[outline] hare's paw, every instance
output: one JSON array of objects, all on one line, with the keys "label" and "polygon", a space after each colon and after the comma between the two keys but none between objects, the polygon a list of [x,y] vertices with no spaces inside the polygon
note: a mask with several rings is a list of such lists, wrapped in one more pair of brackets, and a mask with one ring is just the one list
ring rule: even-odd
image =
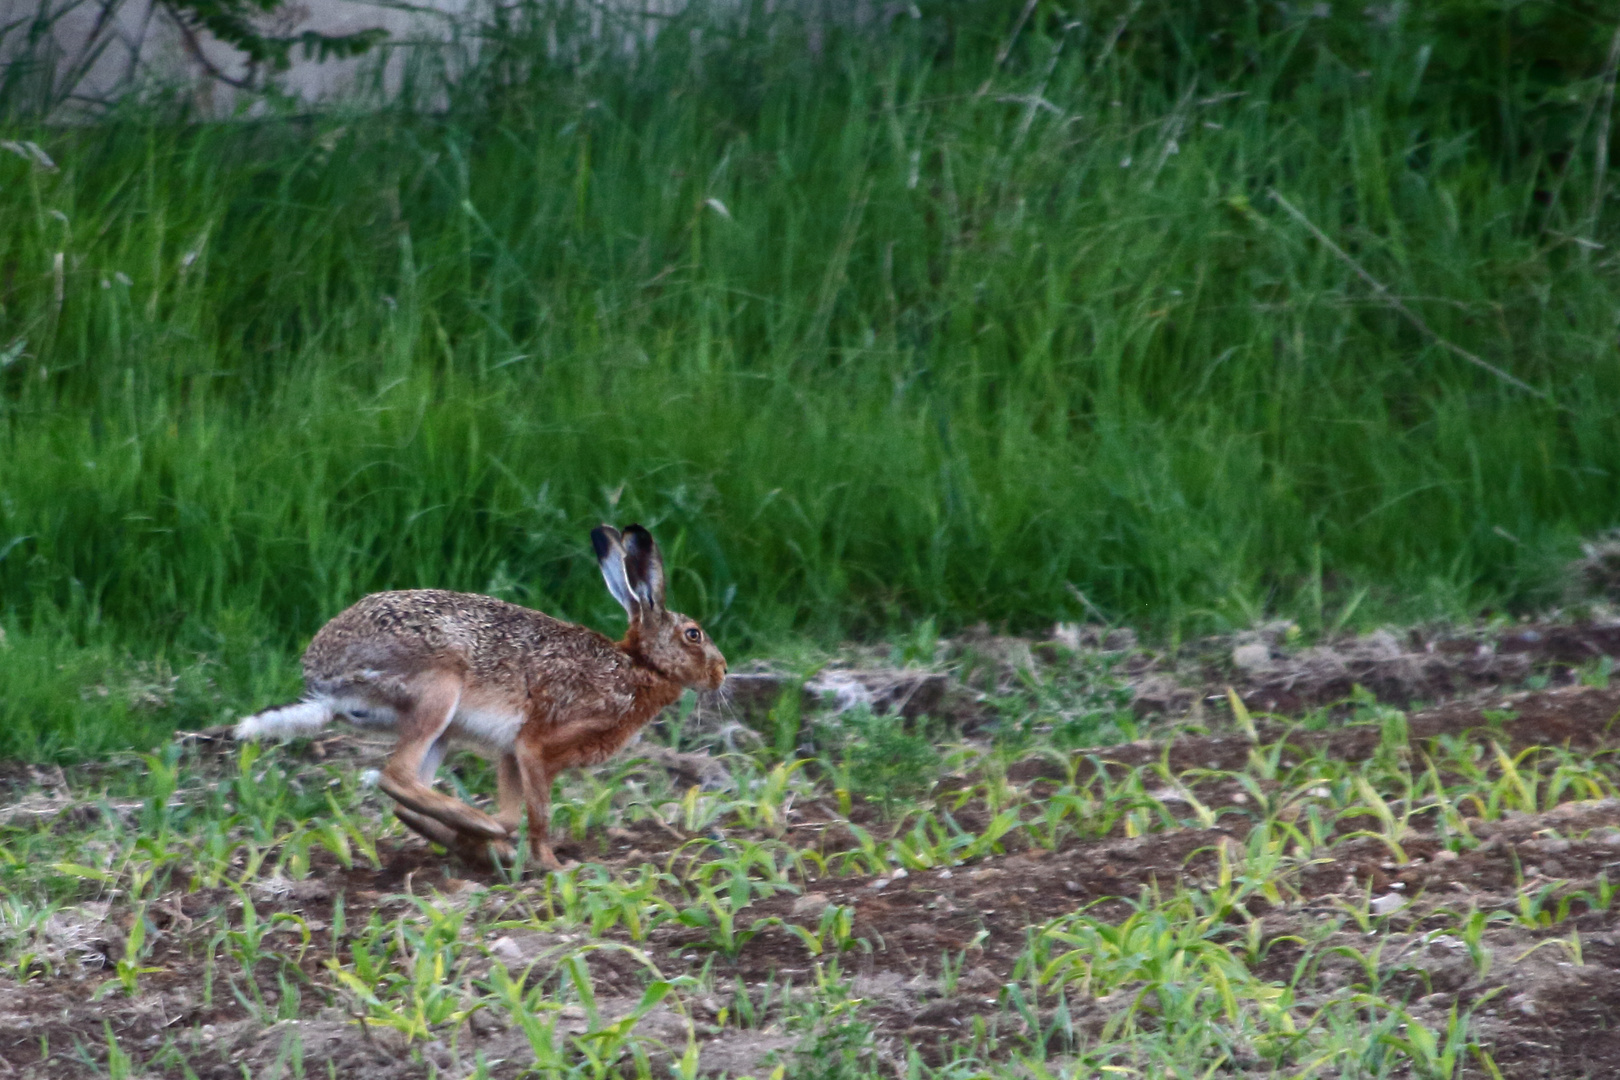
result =
[{"label": "hare's paw", "polygon": [[577,868],[580,864],[572,860],[566,862],[560,861],[549,843],[543,841],[533,847],[534,857],[544,871],[563,872]]}]

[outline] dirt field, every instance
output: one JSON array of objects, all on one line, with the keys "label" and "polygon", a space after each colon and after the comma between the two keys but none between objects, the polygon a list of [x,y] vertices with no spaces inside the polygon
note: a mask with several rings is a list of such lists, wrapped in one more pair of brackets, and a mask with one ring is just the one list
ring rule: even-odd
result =
[{"label": "dirt field", "polygon": [[[877,667],[869,654],[798,679],[757,671],[725,709],[670,718],[610,768],[564,781],[554,826],[568,873],[523,875],[459,865],[403,830],[359,778],[387,746],[345,733],[257,753],[208,736],[183,739],[167,753],[64,771],[12,766],[0,818],[0,1076],[115,1076],[764,1075],[1129,1075],[1598,1077],[1620,1075],[1620,914],[1613,904],[1620,835],[1615,759],[1620,688],[1607,683],[1620,629],[1517,625],[1488,632],[1386,635],[1296,650],[1285,627],[1155,655],[1126,638],[1068,628],[1044,644],[982,636],[939,646],[923,667]],[[451,779],[476,795],[490,787],[486,767],[467,758]],[[1136,736],[1099,749],[1073,745],[1087,731]]]}]

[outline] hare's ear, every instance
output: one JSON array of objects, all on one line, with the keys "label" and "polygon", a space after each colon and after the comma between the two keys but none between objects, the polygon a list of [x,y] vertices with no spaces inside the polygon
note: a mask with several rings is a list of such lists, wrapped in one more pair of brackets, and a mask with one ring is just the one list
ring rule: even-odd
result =
[{"label": "hare's ear", "polygon": [[592,543],[608,590],[633,619],[637,613],[637,601],[631,590],[627,574],[626,555],[619,531],[605,524],[592,530],[591,535]]},{"label": "hare's ear", "polygon": [[629,525],[623,535],[627,576],[632,590],[642,603],[655,610],[663,610],[665,602],[665,579],[661,555],[650,533],[641,525]]}]

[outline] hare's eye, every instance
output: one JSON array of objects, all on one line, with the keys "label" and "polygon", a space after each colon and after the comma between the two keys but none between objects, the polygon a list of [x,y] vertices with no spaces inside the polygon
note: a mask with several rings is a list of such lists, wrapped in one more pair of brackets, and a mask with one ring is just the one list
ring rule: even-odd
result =
[{"label": "hare's eye", "polygon": [[685,636],[688,641],[696,643],[701,640],[701,631],[694,627],[686,628]]}]

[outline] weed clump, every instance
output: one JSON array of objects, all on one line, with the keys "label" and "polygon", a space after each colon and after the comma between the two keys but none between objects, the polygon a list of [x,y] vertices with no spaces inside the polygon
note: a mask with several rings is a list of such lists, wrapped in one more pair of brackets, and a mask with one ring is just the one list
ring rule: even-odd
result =
[{"label": "weed clump", "polygon": [[1566,567],[1568,598],[1575,601],[1597,599],[1610,602],[1620,602],[1620,531],[1612,531],[1582,542],[1581,556]]},{"label": "weed clump", "polygon": [[909,721],[897,713],[878,713],[862,705],[816,723],[818,743],[824,747],[824,765],[841,789],[880,805],[888,817],[899,807],[930,792],[944,755],[929,732],[926,720]]}]

